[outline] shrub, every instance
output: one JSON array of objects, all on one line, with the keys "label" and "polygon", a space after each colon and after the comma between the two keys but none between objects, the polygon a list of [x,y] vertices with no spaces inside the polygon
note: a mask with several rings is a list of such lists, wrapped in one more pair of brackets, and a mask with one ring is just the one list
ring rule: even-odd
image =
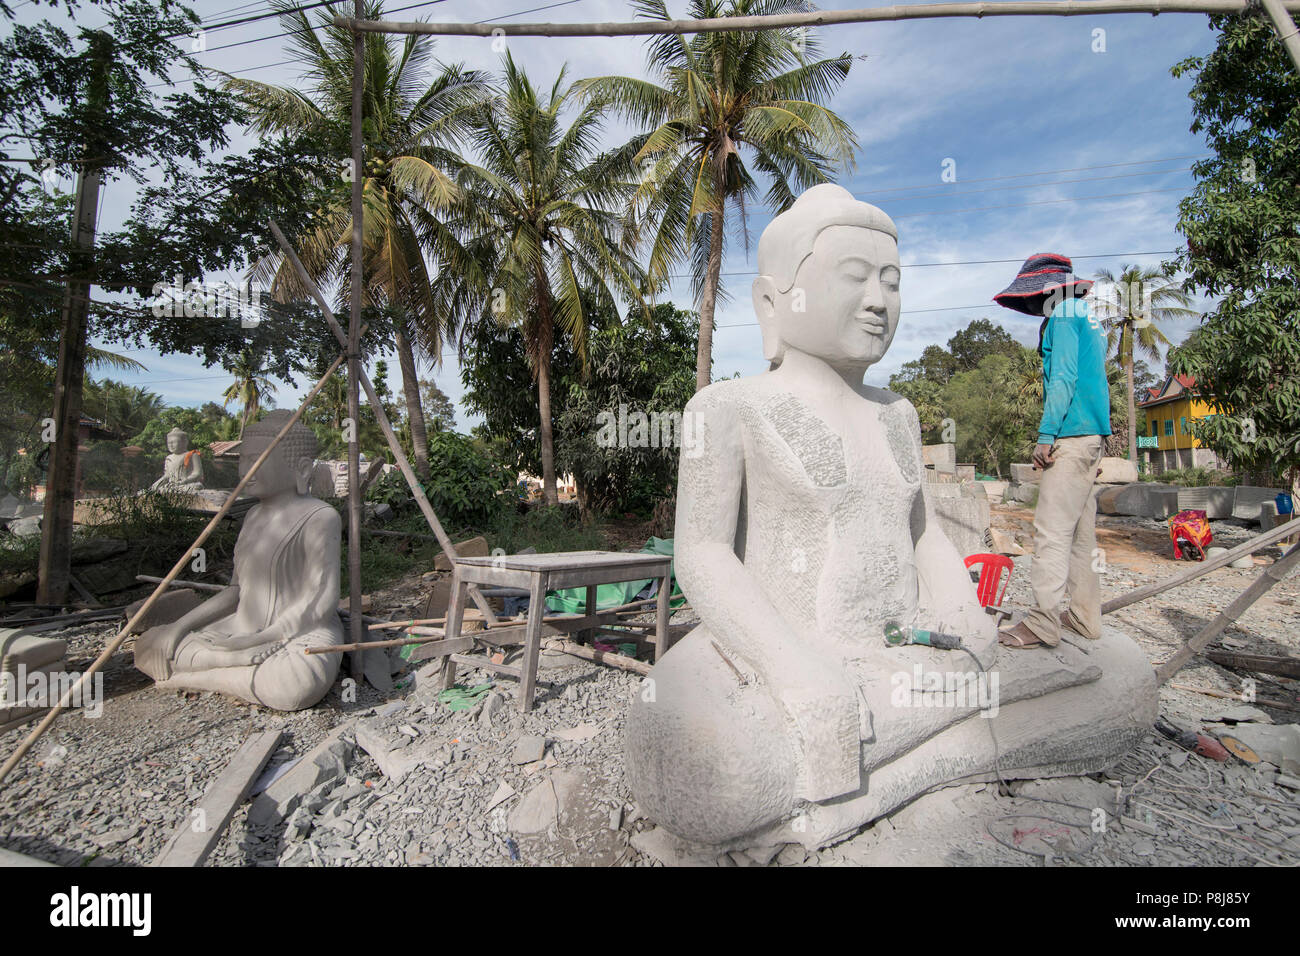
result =
[{"label": "shrub", "polygon": [[[466,527],[489,527],[505,508],[513,505],[513,497],[503,494],[514,488],[516,476],[512,470],[489,452],[485,446],[466,436],[451,432],[437,432],[429,435],[429,477],[421,484],[435,512],[447,528]],[[368,500],[388,504],[396,510],[405,511],[412,507],[412,497],[404,477],[399,473],[393,473],[373,483],[367,494]]]}]

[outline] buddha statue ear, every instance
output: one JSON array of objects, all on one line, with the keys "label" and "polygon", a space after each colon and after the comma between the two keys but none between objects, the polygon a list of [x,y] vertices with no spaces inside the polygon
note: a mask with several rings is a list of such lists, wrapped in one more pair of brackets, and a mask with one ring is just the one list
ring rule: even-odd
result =
[{"label": "buddha statue ear", "polygon": [[776,312],[776,302],[777,292],[775,282],[771,276],[760,275],[753,281],[752,292],[752,303],[761,331],[764,357],[771,363],[773,368],[780,364],[784,351],[784,344],[780,336],[779,324]]},{"label": "buddha statue ear", "polygon": [[313,464],[312,460],[307,458],[303,458],[299,462],[295,475],[295,485],[297,493],[304,496],[308,495],[310,487]]}]

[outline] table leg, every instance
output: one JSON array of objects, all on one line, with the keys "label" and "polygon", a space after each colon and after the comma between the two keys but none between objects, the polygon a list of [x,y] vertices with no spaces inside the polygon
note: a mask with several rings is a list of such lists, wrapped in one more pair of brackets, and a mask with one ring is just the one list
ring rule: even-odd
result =
[{"label": "table leg", "polygon": [[[454,567],[450,599],[444,629],[444,638],[450,640],[460,637],[467,590],[467,585],[462,581],[459,569]],[[440,674],[440,690],[447,690],[455,684],[457,666],[448,654],[443,659]]]},{"label": "table leg", "polygon": [[656,642],[655,659],[657,663],[667,650],[670,610],[669,605],[671,594],[671,575],[666,575],[660,580],[657,594],[656,611]]},{"label": "table leg", "polygon": [[521,712],[529,712],[532,707],[545,605],[547,576],[541,572],[534,572],[530,586],[530,603],[525,635],[524,654],[521,666],[521,680],[518,705]]},{"label": "table leg", "polygon": [[[584,613],[589,616],[595,614],[598,601],[597,596],[597,588],[593,585],[588,585],[585,590]],[[595,639],[597,632],[595,628],[589,628],[576,632],[577,639],[581,642],[590,642]]]}]

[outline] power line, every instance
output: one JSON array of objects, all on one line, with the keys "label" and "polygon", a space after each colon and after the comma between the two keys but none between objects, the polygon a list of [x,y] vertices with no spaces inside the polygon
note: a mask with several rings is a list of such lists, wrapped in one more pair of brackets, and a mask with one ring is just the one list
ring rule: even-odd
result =
[{"label": "power line", "polygon": [[[518,11],[478,22],[487,23],[506,18],[572,4],[582,0],[561,0],[563,1],[523,11]],[[201,52],[212,52],[266,40],[292,36],[303,31],[289,31],[284,33],[276,34],[212,48]],[[294,57],[289,59],[247,68],[238,73],[230,74],[237,77],[255,71],[298,62]],[[147,88],[154,88],[195,82],[194,78],[149,84]],[[446,0],[427,0],[427,2],[415,4],[411,6],[398,8],[388,12],[397,12],[440,3]]]}]

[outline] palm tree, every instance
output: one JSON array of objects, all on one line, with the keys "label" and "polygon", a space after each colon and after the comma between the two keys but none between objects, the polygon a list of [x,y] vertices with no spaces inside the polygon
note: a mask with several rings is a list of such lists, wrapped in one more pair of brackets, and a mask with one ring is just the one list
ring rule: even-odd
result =
[{"label": "palm tree", "polygon": [[585,365],[588,317],[604,308],[616,309],[611,284],[628,300],[642,306],[643,274],[621,241],[621,218],[636,188],[635,171],[624,154],[599,152],[603,109],[595,101],[577,102],[571,123],[563,116],[575,90],[565,86],[563,68],[549,92],[542,95],[508,54],[503,67],[504,90],[479,116],[472,138],[482,163],[465,166],[463,187],[474,200],[463,208],[462,246],[446,249],[440,280],[439,305],[463,327],[470,322],[493,321],[521,329],[537,386],[542,470],[546,501],[558,505],[552,429],[551,360],[557,329],[568,337],[576,354]]},{"label": "palm tree", "polygon": [[[620,76],[597,77],[580,84],[586,94],[612,105],[632,121],[650,129],[628,144],[644,176],[635,200],[646,220],[655,223],[648,268],[652,283],[665,281],[673,264],[690,254],[700,321],[696,376],[698,390],[710,384],[713,321],[724,251],[725,215],[729,204],[746,224],[746,205],[757,197],[759,186],[742,157],[742,147],[751,154],[753,169],[767,177],[766,203],[777,213],[789,207],[801,191],[826,180],[836,164],[851,167],[857,140],[848,124],[822,104],[848,75],[853,58],[847,52],[831,59],[813,59],[818,44],[802,30],[768,31],[657,36],[649,40],[648,64],[661,83]],[[695,19],[776,14],[798,8],[788,0],[691,0],[688,15]],[[653,19],[670,20],[663,0],[632,0],[639,14]]]},{"label": "palm tree", "polygon": [[109,379],[95,381],[88,378],[85,383],[83,408],[87,414],[99,419],[107,430],[124,437],[138,434],[164,410],[166,404],[160,396],[147,389],[129,385]]},{"label": "palm tree", "polygon": [[[364,157],[362,167],[364,212],[363,265],[366,285],[362,304],[385,307],[391,316],[417,472],[428,477],[428,432],[420,402],[418,351],[438,365],[444,342],[456,332],[433,309],[430,270],[424,254],[446,240],[440,216],[460,195],[451,174],[463,161],[452,146],[490,91],[485,73],[441,64],[430,82],[427,74],[433,51],[433,37],[412,35],[400,40],[388,35],[367,34],[364,45]],[[351,89],[353,70],[353,37],[350,31],[333,25],[334,7],[318,12],[316,25],[286,0],[272,0],[290,37],[290,46],[312,84],[306,92],[227,75],[225,87],[240,96],[252,111],[252,132],[318,136],[335,145],[340,163],[350,156]],[[350,248],[352,228],[348,191],[337,191],[335,201],[316,210],[314,231],[293,238],[305,267],[319,284],[337,283],[341,312],[350,295]],[[306,291],[287,262],[275,255],[258,266],[259,278],[271,278],[276,299],[305,296]],[[382,18],[383,0],[372,0],[365,5],[367,18]]]},{"label": "palm tree", "polygon": [[246,349],[226,366],[227,370],[235,376],[235,382],[224,391],[223,396],[225,406],[238,401],[243,407],[239,429],[240,438],[248,423],[255,419],[265,398],[276,391],[269,377],[263,373],[263,356]]},{"label": "palm tree", "polygon": [[1095,295],[1096,311],[1107,331],[1108,346],[1125,372],[1128,410],[1127,421],[1129,460],[1137,462],[1136,431],[1136,404],[1134,390],[1133,367],[1135,349],[1155,360],[1160,360],[1160,346],[1171,342],[1156,324],[1193,317],[1198,313],[1188,308],[1191,299],[1163,268],[1123,264],[1117,277],[1108,269],[1097,270],[1096,279],[1114,289],[1114,295]]}]

